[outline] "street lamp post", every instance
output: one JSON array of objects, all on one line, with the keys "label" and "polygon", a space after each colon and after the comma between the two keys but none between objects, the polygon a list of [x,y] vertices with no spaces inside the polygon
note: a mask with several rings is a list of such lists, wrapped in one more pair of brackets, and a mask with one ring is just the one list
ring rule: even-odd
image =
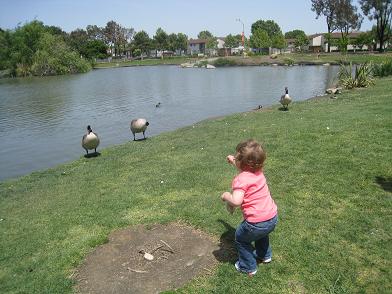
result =
[{"label": "street lamp post", "polygon": [[244,43],[244,38],[245,40],[244,33],[244,24],[239,17],[238,19],[237,17],[236,21],[239,21],[242,25],[242,37],[241,35],[242,39],[243,53],[243,58],[245,53],[244,48],[245,50]]}]

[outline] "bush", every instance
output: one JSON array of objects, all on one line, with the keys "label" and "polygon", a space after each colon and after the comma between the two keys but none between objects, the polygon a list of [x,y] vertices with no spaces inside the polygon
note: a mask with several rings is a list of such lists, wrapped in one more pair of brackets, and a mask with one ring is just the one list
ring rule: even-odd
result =
[{"label": "bush", "polygon": [[219,67],[226,66],[230,66],[237,65],[235,61],[236,60],[225,58],[219,58],[215,60],[213,64],[214,66]]},{"label": "bush", "polygon": [[289,65],[293,65],[295,63],[293,59],[291,58],[284,58],[284,63]]},{"label": "bush", "polygon": [[339,84],[348,89],[356,88],[361,87],[367,87],[374,84],[372,69],[372,65],[366,61],[364,64],[353,66],[352,62],[348,65],[341,64],[338,76],[339,80]]},{"label": "bush", "polygon": [[382,64],[375,64],[373,67],[373,74],[376,76],[380,77],[384,77],[392,75],[392,60],[389,60],[389,61],[381,63]]}]

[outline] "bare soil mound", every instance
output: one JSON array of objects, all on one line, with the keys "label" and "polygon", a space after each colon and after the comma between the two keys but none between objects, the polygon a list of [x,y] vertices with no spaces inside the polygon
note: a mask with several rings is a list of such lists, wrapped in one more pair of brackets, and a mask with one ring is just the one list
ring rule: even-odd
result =
[{"label": "bare soil mound", "polygon": [[155,225],[149,228],[138,226],[113,232],[109,237],[109,242],[98,247],[86,257],[85,261],[78,269],[75,276],[77,283],[75,290],[80,293],[157,293],[178,288],[182,286],[196,276],[210,273],[217,261],[229,261],[227,258],[232,250],[229,240],[224,242],[215,240],[207,234],[185,225],[175,223],[167,225]]}]

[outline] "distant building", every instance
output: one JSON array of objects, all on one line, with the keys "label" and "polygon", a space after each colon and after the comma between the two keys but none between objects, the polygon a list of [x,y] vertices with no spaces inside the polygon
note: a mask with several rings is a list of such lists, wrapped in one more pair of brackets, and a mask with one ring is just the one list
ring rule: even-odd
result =
[{"label": "distant building", "polygon": [[[328,42],[325,37],[326,33],[317,33],[319,34],[308,35],[309,42],[308,49],[312,52],[328,52]],[[363,32],[352,32],[348,34],[349,42],[347,46],[347,51],[355,51],[359,49],[354,43],[353,41],[357,39]],[[342,37],[342,34],[339,32],[332,32],[331,35],[331,40],[332,40],[330,48],[331,52],[336,52],[340,50],[336,44]],[[361,49],[366,50],[372,49],[367,46],[369,45],[364,44]]]},{"label": "distant building", "polygon": [[205,39],[190,39],[188,42],[188,54],[192,55],[199,54],[205,54],[206,52],[206,48],[207,40]]}]

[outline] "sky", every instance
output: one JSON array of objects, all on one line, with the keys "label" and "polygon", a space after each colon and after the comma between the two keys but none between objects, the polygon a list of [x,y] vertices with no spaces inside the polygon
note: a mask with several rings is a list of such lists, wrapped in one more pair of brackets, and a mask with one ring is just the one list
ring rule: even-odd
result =
[{"label": "sky", "polygon": [[[85,29],[87,25],[96,25],[103,28],[108,21],[114,20],[122,26],[128,28],[133,28],[136,32],[144,29],[152,38],[159,27],[168,33],[184,33],[190,38],[196,38],[200,31],[207,30],[217,37],[223,37],[229,34],[240,34],[244,26],[245,36],[250,36],[251,25],[258,20],[274,20],[281,28],[283,33],[297,29],[303,30],[307,34],[321,33],[326,32],[326,22],[324,16],[316,20],[316,15],[311,9],[311,0],[198,0],[194,1],[188,0],[108,0],[104,1],[100,0],[0,0],[0,29],[13,29],[18,26],[35,19],[42,21],[46,25],[52,25],[60,27],[66,32],[70,32],[78,28]],[[371,29],[372,23],[365,17],[360,31],[365,31]]]}]

